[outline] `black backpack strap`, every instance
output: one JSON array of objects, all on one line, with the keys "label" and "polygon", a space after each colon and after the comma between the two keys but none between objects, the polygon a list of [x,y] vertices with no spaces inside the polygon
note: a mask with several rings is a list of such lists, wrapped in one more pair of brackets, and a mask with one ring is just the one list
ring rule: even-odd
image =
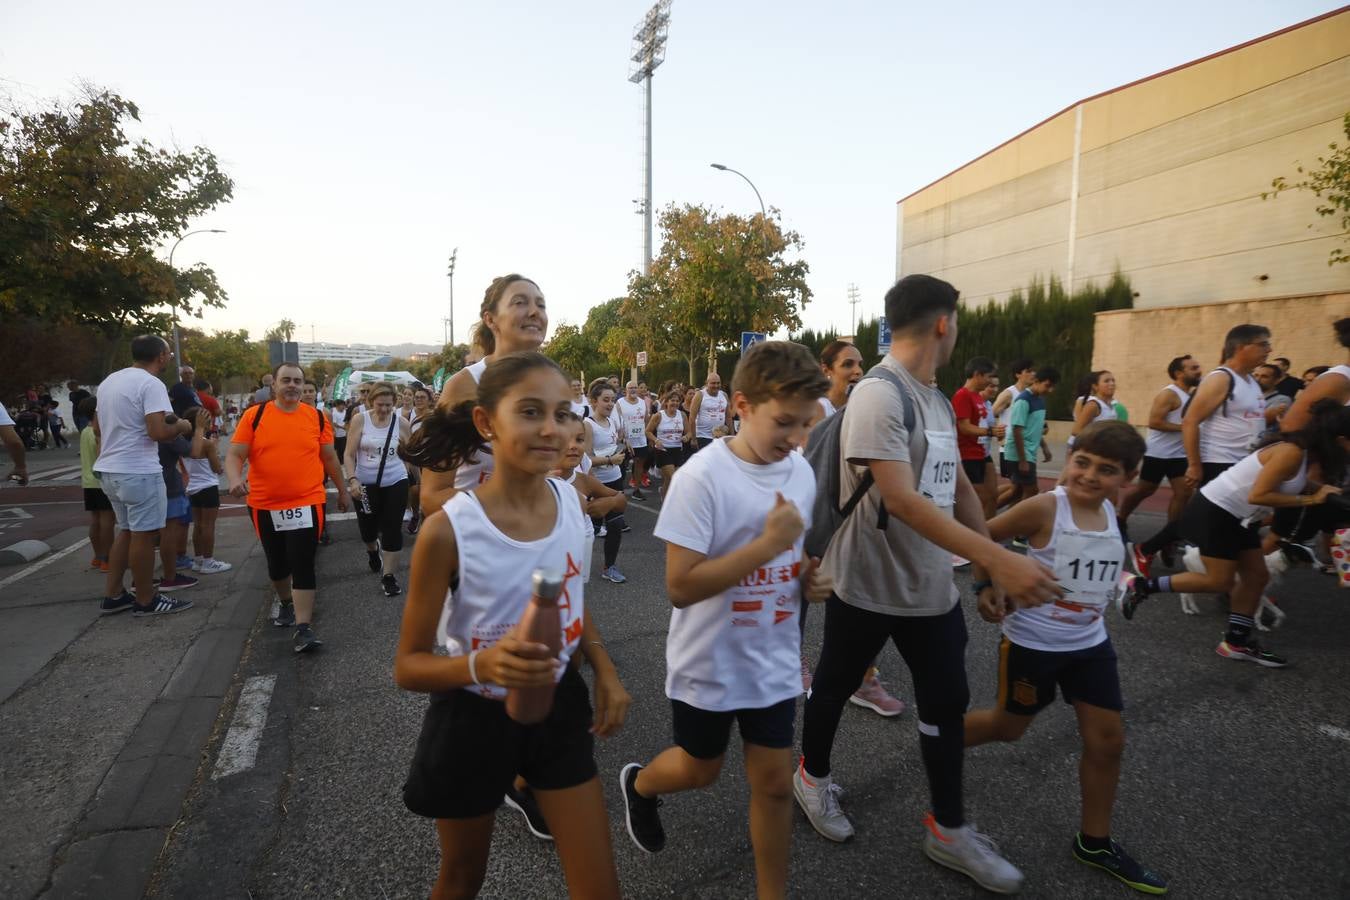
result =
[{"label": "black backpack strap", "polygon": [[267,405],[270,401],[265,401],[258,405],[258,409],[253,418],[252,429],[256,431],[264,411]]},{"label": "black backpack strap", "polygon": [[[388,455],[388,451],[392,438],[393,432],[398,429],[399,419],[396,412],[391,414],[388,430],[384,444],[379,465],[377,469],[377,477],[373,486],[377,488],[381,487],[382,476],[386,466]],[[367,417],[367,421],[371,421],[370,417]]]}]

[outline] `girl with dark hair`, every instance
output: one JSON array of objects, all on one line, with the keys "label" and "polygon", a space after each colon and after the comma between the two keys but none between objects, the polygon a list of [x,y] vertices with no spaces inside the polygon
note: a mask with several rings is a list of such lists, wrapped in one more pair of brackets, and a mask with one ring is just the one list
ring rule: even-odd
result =
[{"label": "girl with dark hair", "polygon": [[672,390],[663,395],[662,405],[649,419],[646,428],[649,445],[655,448],[655,463],[661,478],[661,496],[664,497],[676,470],[684,464],[687,455],[683,440],[685,429],[685,415],[680,406],[682,396],[680,392]]},{"label": "girl with dark hair", "polygon": [[[590,474],[606,487],[619,492],[623,491],[622,465],[625,455],[623,430],[617,418],[612,413],[615,403],[615,393],[606,380],[602,380],[592,385],[590,396],[592,415],[585,420],[589,434],[591,447],[590,456],[593,466]],[[596,526],[596,536],[604,539],[604,565],[600,577],[617,584],[625,583],[626,578],[616,566],[623,531],[629,529],[623,512],[618,510],[610,510]]]},{"label": "girl with dark hair", "polygon": [[548,321],[544,298],[538,284],[523,275],[512,273],[495,278],[485,292],[480,308],[480,319],[473,340],[485,353],[480,359],[457,372],[446,382],[436,409],[427,420],[404,459],[424,469],[419,495],[422,514],[429,515],[439,509],[456,492],[474,488],[488,479],[493,471],[491,451],[485,447],[452,466],[446,466],[446,457],[438,455],[434,447],[444,442],[439,434],[446,428],[446,411],[477,396],[477,388],[486,368],[496,356],[508,353],[538,350],[546,336]]},{"label": "girl with dark hair", "polygon": [[[477,457],[491,442],[494,476],[472,491],[459,492],[426,519],[415,548],[395,665],[395,679],[400,688],[432,695],[402,797],[411,812],[435,819],[442,859],[433,897],[477,896],[486,875],[496,812],[519,772],[554,838],[570,896],[613,899],[620,896],[604,800],[594,759],[594,736],[608,737],[622,725],[630,701],[586,608],[580,566],[586,540],[582,502],[569,484],[548,474],[559,465],[571,418],[568,384],[560,369],[540,353],[499,354],[477,385],[478,398],[438,411],[440,427],[423,433],[438,463],[451,470]],[[531,576],[538,569],[563,577],[558,607],[564,642],[556,660],[547,646],[519,639],[514,630],[531,599]],[[503,700],[511,689],[554,687],[553,705],[545,721],[528,726],[509,719]],[[579,670],[580,657],[594,669],[594,708]]]},{"label": "girl with dark hair", "polygon": [[822,418],[829,417],[844,406],[850,390],[863,376],[862,355],[854,345],[846,341],[836,340],[826,346],[820,356],[821,369],[830,380],[830,390],[819,401],[823,414]]},{"label": "girl with dark hair", "polygon": [[1091,372],[1078,382],[1074,411],[1074,423],[1068,444],[1071,449],[1077,435],[1093,422],[1114,420],[1118,418],[1114,403],[1116,388],[1116,381],[1112,372],[1102,370]]},{"label": "girl with dark hair", "polygon": [[1180,534],[1198,546],[1205,571],[1152,578],[1130,576],[1121,595],[1122,613],[1130,619],[1141,600],[1157,592],[1196,593],[1230,593],[1230,612],[1227,633],[1215,651],[1227,658],[1251,661],[1266,667],[1286,667],[1287,659],[1261,648],[1253,636],[1255,615],[1269,576],[1258,530],[1271,511],[1320,505],[1340,492],[1350,450],[1350,408],[1333,400],[1324,400],[1314,405],[1308,426],[1248,455],[1200,489],[1188,504],[1179,522]]}]

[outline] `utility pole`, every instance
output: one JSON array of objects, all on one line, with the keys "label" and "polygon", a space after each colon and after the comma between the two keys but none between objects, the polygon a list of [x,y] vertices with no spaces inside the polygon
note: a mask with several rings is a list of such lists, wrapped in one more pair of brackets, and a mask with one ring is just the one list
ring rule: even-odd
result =
[{"label": "utility pole", "polygon": [[645,169],[643,210],[644,240],[644,275],[650,275],[653,254],[652,199],[653,166],[652,155],[652,74],[664,60],[672,0],[658,0],[638,24],[633,35],[633,53],[630,59],[635,64],[628,80],[633,83],[643,82],[645,87],[644,125],[645,135]]},{"label": "utility pole", "polygon": [[454,278],[457,256],[457,247],[453,249],[449,259],[448,271],[449,285],[449,314],[446,321],[448,329],[445,344],[452,344],[454,337],[454,329],[453,292]]},{"label": "utility pole", "polygon": [[860,301],[859,291],[855,283],[850,283],[847,292],[851,307],[852,325],[853,333],[856,337],[858,322],[856,311],[857,305]]}]

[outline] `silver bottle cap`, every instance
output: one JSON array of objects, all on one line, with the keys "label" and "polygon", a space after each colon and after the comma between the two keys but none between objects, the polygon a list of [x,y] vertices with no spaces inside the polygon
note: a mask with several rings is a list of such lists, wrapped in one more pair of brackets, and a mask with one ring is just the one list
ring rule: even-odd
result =
[{"label": "silver bottle cap", "polygon": [[554,600],[561,594],[564,580],[563,576],[558,572],[540,568],[535,570],[532,575],[532,586],[534,595],[546,600]]}]

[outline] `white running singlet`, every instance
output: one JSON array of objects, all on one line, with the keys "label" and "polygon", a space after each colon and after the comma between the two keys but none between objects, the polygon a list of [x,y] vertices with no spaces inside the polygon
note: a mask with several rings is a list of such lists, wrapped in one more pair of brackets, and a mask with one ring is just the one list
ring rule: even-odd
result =
[{"label": "white running singlet", "polygon": [[[1172,459],[1182,458],[1186,456],[1181,431],[1158,431],[1149,427],[1146,438],[1146,456],[1161,459]],[[1175,384],[1169,384],[1165,389],[1175,393],[1179,401],[1178,405],[1166,415],[1165,421],[1180,426],[1182,419],[1182,411],[1190,395],[1186,391]]]},{"label": "white running singlet", "polygon": [[623,431],[625,441],[630,448],[645,448],[647,444],[645,425],[647,421],[647,408],[645,402],[639,399],[630,403],[626,398],[620,398],[615,404],[614,413],[618,418]]},{"label": "white running singlet", "polygon": [[1107,639],[1104,615],[1115,594],[1122,571],[1125,555],[1113,505],[1105,499],[1102,504],[1108,528],[1102,531],[1088,531],[1077,528],[1064,486],[1055,487],[1056,514],[1052,537],[1043,548],[1029,548],[1027,556],[1052,569],[1058,582],[1068,590],[1064,599],[1036,607],[1020,608],[1004,618],[1002,633],[1013,643],[1036,650],[1060,652],[1088,649]]},{"label": "white running singlet", "polygon": [[662,447],[672,449],[681,447],[683,442],[684,424],[684,413],[678,409],[674,416],[668,416],[663,409],[658,413],[661,417],[656,430],[657,438]]},{"label": "white running singlet", "polygon": [[695,423],[695,438],[712,439],[712,433],[715,428],[725,426],[728,403],[727,395],[720,391],[715,396],[709,395],[706,389],[700,389],[701,398],[698,413]]},{"label": "white running singlet", "polygon": [[[475,451],[476,462],[462,464],[455,471],[454,487],[458,491],[472,490],[488,480],[494,468],[491,446],[485,446]],[[480,380],[487,364],[485,359],[465,367],[477,384]]]},{"label": "white running singlet", "polygon": [[[555,681],[562,678],[568,661],[579,644],[583,628],[584,594],[581,565],[588,540],[576,490],[560,479],[549,478],[557,510],[553,529],[543,540],[519,542],[502,533],[488,518],[473,491],[456,493],[444,505],[459,552],[458,587],[446,593],[438,634],[438,643],[453,657],[491,646],[515,627],[532,596],[532,573],[539,567],[562,575],[564,580],[558,606],[563,639]],[[504,699],[507,691],[497,684],[466,685],[463,689],[490,699]]]},{"label": "white running singlet", "polygon": [[[1248,498],[1262,467],[1259,456],[1266,448],[1251,453],[1202,488],[1200,492],[1210,501],[1239,520],[1244,521],[1254,516],[1267,517],[1273,511],[1268,507],[1260,507],[1251,503]],[[1307,453],[1304,452],[1301,464],[1294,476],[1280,484],[1277,493],[1294,495],[1302,492],[1307,483]]]},{"label": "white running singlet", "polygon": [[1261,387],[1250,375],[1243,376],[1226,367],[1222,366],[1205,376],[1206,380],[1221,372],[1226,372],[1231,377],[1232,391],[1199,426],[1201,462],[1206,463],[1236,463],[1244,458],[1265,426],[1264,414],[1265,404]]},{"label": "white running singlet", "polygon": [[[607,419],[603,426],[593,417],[586,420],[592,429],[592,451],[595,456],[613,456],[619,453],[619,426],[613,413]],[[622,471],[618,464],[603,465],[595,464],[591,473],[600,482],[607,485],[621,477]]]}]

